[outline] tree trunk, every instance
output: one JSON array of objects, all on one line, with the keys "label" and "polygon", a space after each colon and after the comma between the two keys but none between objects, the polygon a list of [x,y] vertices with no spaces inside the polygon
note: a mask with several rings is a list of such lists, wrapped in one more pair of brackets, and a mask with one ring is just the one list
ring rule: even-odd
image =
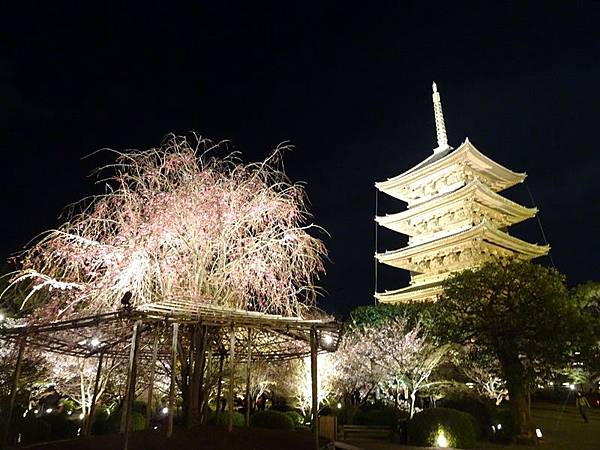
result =
[{"label": "tree trunk", "polygon": [[516,441],[518,444],[535,445],[537,441],[533,431],[528,405],[528,393],[527,384],[525,378],[525,369],[519,358],[513,357],[510,361],[502,364],[507,382],[507,387],[509,395],[509,404],[512,416],[515,422],[515,429]]}]

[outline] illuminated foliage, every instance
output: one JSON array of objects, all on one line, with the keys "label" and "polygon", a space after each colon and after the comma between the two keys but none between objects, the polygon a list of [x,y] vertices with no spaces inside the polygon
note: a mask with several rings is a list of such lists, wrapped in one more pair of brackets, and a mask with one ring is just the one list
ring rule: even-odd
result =
[{"label": "illuminated foliage", "polygon": [[203,140],[192,142],[182,137],[170,136],[159,149],[118,153],[115,164],[100,169],[99,173],[110,172],[106,179],[106,192],[68,215],[68,221],[57,229],[50,231],[20,258],[22,267],[12,279],[13,286],[27,286],[28,293],[23,306],[31,302],[41,306],[36,309],[37,316],[64,317],[79,312],[94,313],[117,309],[125,292],[132,292],[134,305],[180,299],[190,302],[289,315],[301,315],[305,304],[313,303],[316,291],[314,281],[322,270],[323,244],[308,233],[315,226],[306,223],[309,216],[305,206],[305,196],[301,185],[291,183],[277,165],[283,147],[278,148],[265,162],[245,165],[232,155],[222,158],[215,156],[222,146]]},{"label": "illuminated foliage", "polygon": [[419,322],[412,324],[407,316],[393,316],[377,321],[378,325],[355,326],[352,332],[347,335],[335,355],[337,360],[336,365],[340,384],[346,389],[356,386],[362,386],[365,395],[372,391],[377,385],[384,387],[396,386],[402,388],[410,399],[409,406],[411,418],[414,413],[416,396],[421,391],[435,386],[438,382],[430,380],[432,373],[439,365],[450,349],[450,345],[435,345]]},{"label": "illuminated foliage", "polygon": [[525,261],[488,262],[476,270],[467,270],[453,275],[444,282],[444,293],[434,308],[436,333],[440,338],[449,342],[466,344],[474,360],[491,358],[498,362],[502,378],[506,381],[511,407],[518,431],[518,440],[524,442],[535,442],[527,404],[527,393],[536,376],[555,368],[564,367],[578,345],[587,325],[582,319],[581,312],[576,303],[569,296],[562,276],[554,269],[548,268]]}]

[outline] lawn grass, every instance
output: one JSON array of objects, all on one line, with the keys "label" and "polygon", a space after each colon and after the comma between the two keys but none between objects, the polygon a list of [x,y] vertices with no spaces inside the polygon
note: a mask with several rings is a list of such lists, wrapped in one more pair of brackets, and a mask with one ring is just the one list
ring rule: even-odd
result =
[{"label": "lawn grass", "polygon": [[[563,409],[562,405],[546,403],[535,403],[532,407],[532,418],[536,428],[540,428],[543,434],[543,438],[538,446],[534,447],[496,444],[488,442],[479,442],[475,448],[479,450],[526,450],[530,448],[542,450],[600,450],[600,410],[587,410],[589,423],[584,423],[573,403],[571,398],[569,404]],[[423,450],[423,447],[405,446],[383,441],[361,441],[348,442],[364,450]]]},{"label": "lawn grass", "polygon": [[[584,423],[572,401],[561,414],[562,405],[543,403],[532,405],[532,418],[536,427],[542,429],[543,439],[537,448],[545,450],[600,450],[600,410],[587,410],[589,423]],[[522,450],[526,447],[514,445],[510,446],[488,443],[481,443],[481,449],[489,450],[496,449],[518,449]]]}]

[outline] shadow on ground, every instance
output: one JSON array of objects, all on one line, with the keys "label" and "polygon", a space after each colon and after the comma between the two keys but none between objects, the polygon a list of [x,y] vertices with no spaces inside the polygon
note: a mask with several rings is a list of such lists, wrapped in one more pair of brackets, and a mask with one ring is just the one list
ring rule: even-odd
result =
[{"label": "shadow on ground", "polygon": [[[313,436],[309,430],[302,430],[290,431],[253,428],[234,428],[232,432],[228,432],[226,428],[214,426],[204,426],[190,430],[176,428],[172,437],[167,439],[163,430],[134,432],[130,435],[129,450],[238,450],[309,450],[313,448]],[[25,447],[31,450],[121,450],[122,436],[118,435],[104,435],[65,441],[41,444]]]}]

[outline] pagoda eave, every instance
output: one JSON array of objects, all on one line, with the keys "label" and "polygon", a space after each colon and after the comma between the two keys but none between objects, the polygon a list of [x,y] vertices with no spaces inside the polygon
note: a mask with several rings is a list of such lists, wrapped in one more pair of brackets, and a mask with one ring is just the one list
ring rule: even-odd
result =
[{"label": "pagoda eave", "polygon": [[425,243],[383,253],[379,253],[375,255],[379,262],[395,267],[413,271],[421,272],[420,264],[414,260],[419,260],[430,254],[435,255],[452,248],[467,244],[471,246],[478,242],[485,242],[488,247],[498,248],[498,254],[509,252],[518,257],[534,258],[542,256],[548,253],[551,248],[547,245],[543,246],[528,243],[496,229],[488,227],[485,222],[469,229]]}]

